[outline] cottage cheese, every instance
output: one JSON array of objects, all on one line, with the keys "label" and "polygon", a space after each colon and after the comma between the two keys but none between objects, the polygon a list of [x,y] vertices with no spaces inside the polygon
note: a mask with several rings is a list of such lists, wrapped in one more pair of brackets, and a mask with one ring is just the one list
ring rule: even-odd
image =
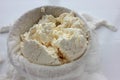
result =
[{"label": "cottage cheese", "polygon": [[55,18],[54,16],[50,15],[45,15],[39,20],[38,24],[33,25],[28,32],[25,32],[25,33],[21,35],[21,54],[31,62],[36,64],[49,65],[59,65],[67,63],[75,60],[79,58],[85,51],[87,47],[88,40],[87,39],[87,34],[85,29],[84,24],[80,18],[76,17],[75,17],[73,13],[64,13],[57,17]]}]

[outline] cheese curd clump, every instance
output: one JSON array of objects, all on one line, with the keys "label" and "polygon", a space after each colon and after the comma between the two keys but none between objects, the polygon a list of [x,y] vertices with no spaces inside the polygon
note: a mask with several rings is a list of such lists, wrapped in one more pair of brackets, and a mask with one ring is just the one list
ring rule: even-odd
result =
[{"label": "cheese curd clump", "polygon": [[43,65],[60,65],[71,62],[79,58],[85,53],[87,46],[88,42],[87,37],[87,33],[83,22],[79,17],[75,17],[73,13],[72,12],[70,13],[64,13],[59,16],[60,17],[55,17],[51,15],[45,15],[41,17],[43,18],[39,20],[38,24],[33,25],[28,32],[25,32],[25,33],[21,35],[21,54],[32,63]]}]

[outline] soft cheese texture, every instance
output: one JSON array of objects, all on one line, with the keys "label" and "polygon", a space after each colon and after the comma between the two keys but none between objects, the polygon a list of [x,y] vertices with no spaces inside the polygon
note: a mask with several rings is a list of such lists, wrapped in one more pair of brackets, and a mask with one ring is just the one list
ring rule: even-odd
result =
[{"label": "soft cheese texture", "polygon": [[64,13],[57,17],[55,18],[54,16],[50,15],[45,15],[39,20],[38,24],[33,25],[28,32],[25,32],[25,33],[21,35],[21,51],[22,55],[26,58],[31,62],[36,64],[49,65],[59,65],[67,63],[75,60],[81,57],[85,51],[87,47],[88,42],[87,37],[88,39],[87,34],[86,29],[85,29],[83,21],[79,18],[74,16],[74,14],[72,13]]}]

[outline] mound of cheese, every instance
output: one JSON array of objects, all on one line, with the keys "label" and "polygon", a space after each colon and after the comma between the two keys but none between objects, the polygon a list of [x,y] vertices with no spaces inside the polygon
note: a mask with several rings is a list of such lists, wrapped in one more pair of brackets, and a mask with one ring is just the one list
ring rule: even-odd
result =
[{"label": "mound of cheese", "polygon": [[86,49],[88,44],[87,35],[84,25],[83,21],[78,17],[75,17],[73,13],[64,13],[59,16],[60,17],[55,17],[51,15],[45,15],[41,17],[43,18],[39,20],[38,24],[33,25],[28,32],[25,32],[25,33],[21,35],[21,54],[31,62],[36,64],[45,65],[61,65],[75,60],[79,58],[83,55]]}]

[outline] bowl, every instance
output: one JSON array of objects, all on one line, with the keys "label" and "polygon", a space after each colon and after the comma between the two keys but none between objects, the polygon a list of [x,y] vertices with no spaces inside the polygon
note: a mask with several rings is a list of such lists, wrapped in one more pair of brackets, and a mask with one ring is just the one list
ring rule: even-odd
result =
[{"label": "bowl", "polygon": [[79,76],[84,72],[84,61],[85,53],[86,55],[89,51],[89,44],[88,48],[82,57],[74,61],[63,65],[57,66],[48,66],[35,64],[30,62],[19,53],[21,53],[20,50],[20,35],[29,30],[33,25],[37,23],[42,16],[47,14],[48,15],[50,14],[56,17],[63,13],[67,12],[68,13],[72,11],[73,12],[74,12],[75,16],[80,17],[80,18],[85,24],[86,30],[87,28],[89,32],[90,31],[88,26],[85,21],[80,15],[75,12],[69,9],[63,7],[55,6],[42,6],[29,11],[21,16],[14,24],[11,29],[9,34],[8,43],[8,55],[11,63],[15,68],[21,75],[26,76],[30,79],[33,80],[40,80],[38,79],[47,80],[68,80],[72,79],[73,80]]}]

